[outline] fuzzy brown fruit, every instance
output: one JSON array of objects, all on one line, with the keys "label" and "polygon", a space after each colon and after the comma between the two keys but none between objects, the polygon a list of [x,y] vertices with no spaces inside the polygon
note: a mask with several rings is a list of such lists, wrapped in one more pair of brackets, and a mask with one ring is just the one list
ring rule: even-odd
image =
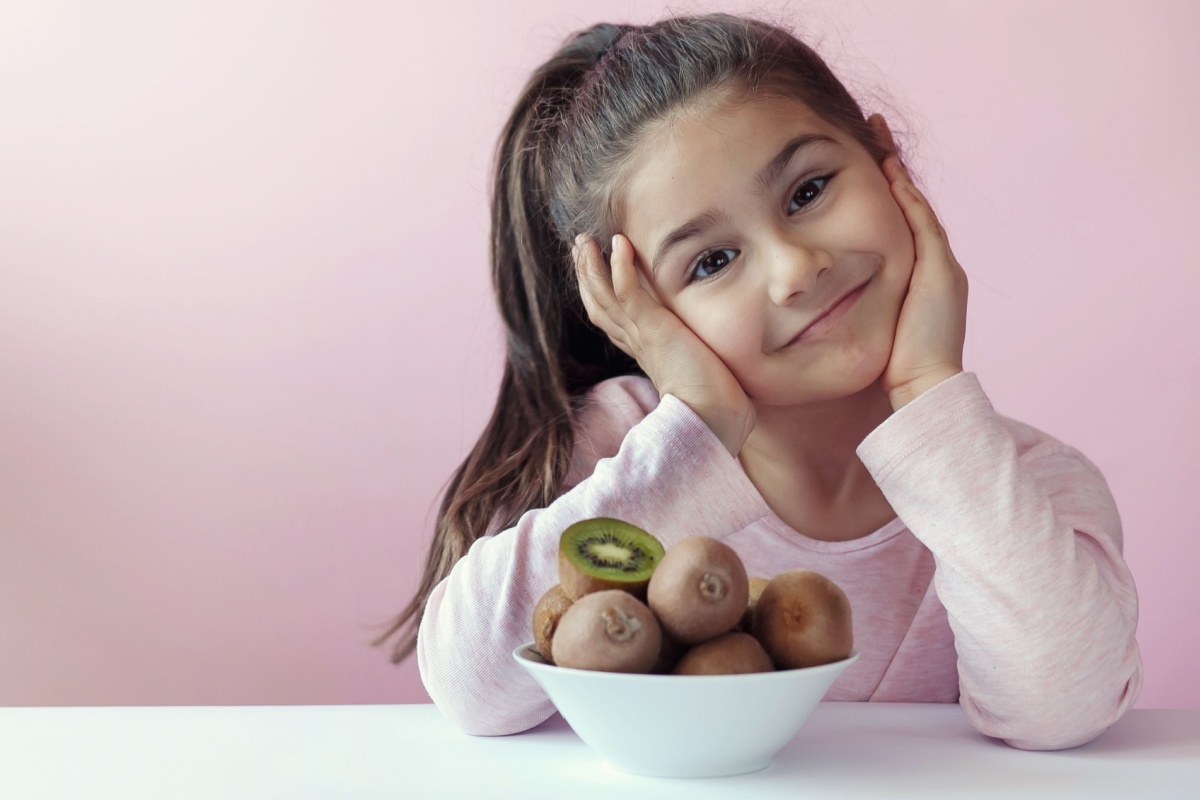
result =
[{"label": "fuzzy brown fruit", "polygon": [[551,643],[561,617],[572,604],[572,600],[563,592],[561,585],[557,584],[543,594],[533,610],[532,625],[536,649],[546,661],[553,663]]},{"label": "fuzzy brown fruit", "polygon": [[747,606],[736,628],[739,632],[753,634],[753,617],[756,604],[769,579],[761,577],[751,577],[748,579],[749,593]]},{"label": "fuzzy brown fruit", "polygon": [[697,536],[685,539],[667,550],[651,576],[647,591],[648,603],[667,633],[684,643],[695,644],[729,631],[738,623],[747,606],[749,593],[747,575],[742,561],[729,546],[714,538]]},{"label": "fuzzy brown fruit", "polygon": [[694,646],[676,664],[673,673],[679,675],[715,675],[769,672],[774,670],[774,664],[765,650],[753,636],[740,632],[730,632]]},{"label": "fuzzy brown fruit", "polygon": [[758,639],[779,669],[788,669],[821,665],[845,659],[850,655],[853,645],[851,609],[847,596],[833,581],[818,573],[806,570],[793,570],[774,576],[762,591],[754,611],[754,636]]},{"label": "fuzzy brown fruit", "polygon": [[661,649],[661,628],[650,609],[626,591],[615,589],[590,593],[575,601],[563,615],[555,632],[551,646],[554,663],[561,667],[612,672],[647,673],[654,667]]}]

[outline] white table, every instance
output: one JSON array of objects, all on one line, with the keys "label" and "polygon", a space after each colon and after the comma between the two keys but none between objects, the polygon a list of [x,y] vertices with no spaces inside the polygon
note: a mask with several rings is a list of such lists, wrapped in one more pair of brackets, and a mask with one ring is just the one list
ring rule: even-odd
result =
[{"label": "white table", "polygon": [[790,798],[957,798],[996,797],[1132,799],[1200,797],[1200,711],[1134,710],[1092,744],[1062,752],[1022,752],[974,733],[957,705],[822,703],[797,736],[765,771],[727,778],[679,780],[638,777],[617,772],[600,762],[557,715],[532,731],[508,737],[478,738],[459,733],[432,705],[355,706],[43,708],[0,708],[0,798],[7,800],[115,798],[163,800],[261,798],[413,798],[503,798],[575,800],[590,798]]}]

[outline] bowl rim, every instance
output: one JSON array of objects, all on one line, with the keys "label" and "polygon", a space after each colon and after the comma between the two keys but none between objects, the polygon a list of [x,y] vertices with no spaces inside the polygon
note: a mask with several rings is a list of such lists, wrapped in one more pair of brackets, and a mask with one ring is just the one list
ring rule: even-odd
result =
[{"label": "bowl rim", "polygon": [[532,640],[519,646],[512,651],[513,658],[526,669],[543,673],[548,670],[555,674],[567,673],[580,676],[585,675],[595,680],[613,681],[678,679],[685,678],[690,680],[714,682],[735,680],[740,681],[758,681],[787,680],[801,673],[812,676],[823,672],[846,669],[858,660],[861,654],[857,647],[853,647],[849,656],[844,659],[817,666],[787,669],[777,669],[770,672],[717,675],[685,675],[642,673],[618,673],[556,666],[545,661],[536,648],[536,643]]}]

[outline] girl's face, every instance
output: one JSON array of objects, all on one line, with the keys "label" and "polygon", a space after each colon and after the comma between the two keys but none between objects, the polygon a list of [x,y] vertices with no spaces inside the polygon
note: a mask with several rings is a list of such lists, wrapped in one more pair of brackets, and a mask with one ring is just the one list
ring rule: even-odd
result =
[{"label": "girl's face", "polygon": [[[912,234],[880,168],[858,141],[825,122],[798,100],[765,98],[743,103],[725,102],[678,118],[649,137],[635,152],[621,197],[626,235],[633,245],[637,266],[649,289],[722,359],[752,399],[767,406],[792,406],[843,397],[870,386],[885,370],[915,258]],[[804,330],[837,303],[832,314]]]}]

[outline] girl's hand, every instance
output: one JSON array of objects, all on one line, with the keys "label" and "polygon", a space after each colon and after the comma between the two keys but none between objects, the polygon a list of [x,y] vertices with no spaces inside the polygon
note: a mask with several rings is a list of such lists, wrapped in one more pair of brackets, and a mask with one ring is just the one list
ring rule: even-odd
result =
[{"label": "girl's hand", "polygon": [[635,360],[654,384],[660,395],[671,394],[689,406],[708,426],[735,457],[756,424],[754,406],[724,362],[671,311],[658,302],[641,283],[634,261],[633,246],[620,233],[613,237],[611,265],[607,264],[597,244],[584,233],[577,238],[573,254],[582,299],[591,321],[607,334],[615,345]]},{"label": "girl's hand", "polygon": [[888,394],[894,410],[899,409],[936,384],[963,371],[963,350],[965,338],[968,283],[966,274],[952,253],[944,230],[926,199],[916,187],[897,157],[893,155],[883,161],[883,171],[912,231],[915,245],[915,262],[908,290],[901,309],[890,359],[882,377],[882,386]]}]

